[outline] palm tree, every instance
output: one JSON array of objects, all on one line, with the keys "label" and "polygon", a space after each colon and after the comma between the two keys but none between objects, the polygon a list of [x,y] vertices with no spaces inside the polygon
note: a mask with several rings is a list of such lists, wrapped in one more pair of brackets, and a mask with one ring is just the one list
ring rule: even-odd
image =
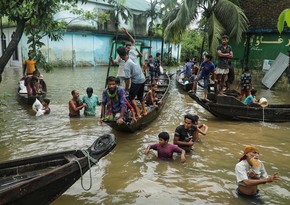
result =
[{"label": "palm tree", "polygon": [[[110,9],[110,13],[113,18],[114,24],[116,31],[115,45],[117,45],[119,27],[120,23],[119,19],[122,18],[125,22],[127,25],[128,20],[133,17],[132,16],[130,9],[125,6],[125,0],[108,0],[108,3],[112,5],[114,7]],[[111,61],[109,61],[109,63],[107,71],[107,79],[109,75],[111,65]],[[112,56],[112,54],[114,46],[114,42],[112,42],[111,50],[110,52],[110,56]],[[105,82],[105,87],[107,83],[108,82]]]},{"label": "palm tree", "polygon": [[[223,34],[227,34],[231,37],[235,37],[237,44],[241,41],[243,32],[247,29],[248,25],[248,21],[245,15],[242,10],[239,6],[238,0],[184,0],[181,4],[176,4],[175,8],[168,11],[166,13],[163,20],[167,25],[165,31],[165,40],[169,40],[177,42],[180,41],[182,36],[180,35],[193,21],[198,19],[200,12],[199,28],[203,30],[207,35],[204,36],[208,39],[209,50],[214,53],[219,42],[219,40]],[[177,0],[170,0],[175,1]]]},{"label": "palm tree", "polygon": [[114,25],[117,32],[118,32],[120,23],[120,18],[123,19],[126,24],[131,17],[132,19],[132,15],[130,9],[125,6],[125,0],[108,0],[108,3],[113,6],[110,10],[110,12],[112,16],[114,21]]},{"label": "palm tree", "polygon": [[145,19],[150,19],[150,21],[148,27],[148,33],[150,41],[150,44],[149,55],[151,55],[152,39],[155,32],[154,32],[156,24],[155,26],[155,24],[156,20],[160,17],[160,13],[158,8],[155,7],[159,4],[158,0],[150,0],[150,7],[145,11],[143,15],[147,18]]}]

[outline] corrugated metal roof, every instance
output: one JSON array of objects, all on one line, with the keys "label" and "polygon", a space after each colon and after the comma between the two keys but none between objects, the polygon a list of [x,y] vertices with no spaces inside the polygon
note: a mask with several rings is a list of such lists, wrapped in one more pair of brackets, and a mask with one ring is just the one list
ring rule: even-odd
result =
[{"label": "corrugated metal roof", "polygon": [[[144,0],[125,0],[125,6],[132,10],[141,11],[146,11],[149,7],[150,9],[150,3],[148,1]],[[90,2],[94,2],[99,4],[110,5],[106,2],[108,1],[98,0],[90,0]]]},{"label": "corrugated metal roof", "polygon": [[145,0],[126,0],[125,5],[129,8],[135,10],[141,11],[145,11],[150,7],[150,3]]}]

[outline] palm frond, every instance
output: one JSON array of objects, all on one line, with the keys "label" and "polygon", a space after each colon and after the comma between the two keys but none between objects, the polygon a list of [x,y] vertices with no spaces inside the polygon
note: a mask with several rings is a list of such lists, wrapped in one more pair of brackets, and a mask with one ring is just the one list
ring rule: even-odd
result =
[{"label": "palm frond", "polygon": [[167,25],[164,34],[165,40],[171,40],[170,36],[172,37],[176,40],[181,37],[179,37],[181,32],[182,33],[183,33],[189,24],[196,18],[197,14],[197,6],[196,1],[189,0],[185,0],[180,6],[174,9],[173,9],[167,13],[163,19],[163,20],[166,24],[163,25]]},{"label": "palm frond", "polygon": [[208,33],[209,49],[212,54],[214,54],[219,43],[219,38],[220,40],[223,33],[224,33],[225,29],[223,26],[216,17],[214,13],[212,13],[212,14],[208,19],[208,25],[207,23],[208,29]]},{"label": "palm frond", "polygon": [[242,33],[246,31],[248,27],[249,22],[247,18],[240,7],[229,0],[219,0],[215,6],[214,11],[216,17],[226,30],[225,32],[230,36],[236,37],[235,38],[237,43],[241,42],[242,37]]}]

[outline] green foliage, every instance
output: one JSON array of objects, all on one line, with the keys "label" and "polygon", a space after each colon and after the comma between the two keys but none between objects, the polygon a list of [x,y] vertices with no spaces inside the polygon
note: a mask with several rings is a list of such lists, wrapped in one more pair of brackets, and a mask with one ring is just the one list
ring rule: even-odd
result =
[{"label": "green foliage", "polygon": [[[132,13],[130,9],[125,6],[125,1],[127,0],[108,0],[108,3],[114,7],[110,10],[111,17],[112,16],[113,16],[115,28],[118,30],[120,24],[119,20],[119,16],[120,17],[124,20],[127,25],[128,21],[128,20],[132,18]],[[107,0],[102,0],[105,1]]]},{"label": "green foliage", "polygon": [[156,0],[151,0],[150,2],[150,6],[142,15],[146,16],[145,17],[145,18],[150,19],[148,27],[148,36],[149,36],[151,40],[153,36],[154,36],[156,28],[159,26],[155,24],[157,19],[161,17],[161,14],[157,6],[159,2]]},{"label": "green foliage", "polygon": [[199,57],[200,55],[202,45],[203,35],[198,29],[194,29],[196,30],[185,30],[187,31],[183,34],[181,42],[181,61],[185,61],[186,58],[190,58],[191,59],[195,56]]},{"label": "green foliage", "polygon": [[277,26],[277,28],[280,34],[281,34],[284,28],[285,23],[285,21],[287,25],[290,29],[290,9],[286,9],[284,10],[283,10],[279,16]]},{"label": "green foliage", "polygon": [[[44,59],[42,55],[39,53],[39,49],[44,45],[45,45],[41,40],[44,36],[48,36],[52,41],[57,41],[62,39],[62,33],[66,28],[66,23],[63,21],[59,21],[54,19],[54,15],[67,5],[75,5],[79,2],[86,3],[88,0],[20,0],[0,0],[0,17],[8,18],[9,21],[16,25],[16,29],[15,34],[13,38],[9,43],[6,49],[0,58],[0,83],[1,81],[1,75],[6,65],[13,53],[15,51],[24,31],[27,34],[28,38],[29,49],[34,53],[35,57],[40,59]],[[49,66],[44,70],[50,70]]]},{"label": "green foliage", "polygon": [[[197,0],[185,0],[181,1],[175,0],[164,0],[165,9],[163,9],[165,12],[162,19],[165,30],[164,34],[165,38],[165,41],[180,42],[183,33],[191,23],[197,19],[201,14],[201,19],[199,23],[199,28],[207,33],[208,49],[211,53],[214,53],[221,37],[223,34],[227,34],[231,37],[234,37],[238,43],[242,38],[242,33],[247,29],[248,25],[248,21],[245,15],[239,6],[239,2],[236,0],[220,0],[216,1],[208,0],[203,1]],[[169,1],[166,4],[165,1]]]},{"label": "green foliage", "polygon": [[166,53],[163,54],[162,65],[169,66],[177,66],[178,64],[177,60],[176,58],[172,58],[170,54],[166,52]]}]

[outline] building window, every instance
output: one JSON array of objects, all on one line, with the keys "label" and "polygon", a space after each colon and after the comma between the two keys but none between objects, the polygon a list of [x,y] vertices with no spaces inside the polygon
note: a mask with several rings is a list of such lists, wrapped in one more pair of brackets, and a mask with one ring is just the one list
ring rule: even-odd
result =
[{"label": "building window", "polygon": [[4,33],[2,31],[1,38],[1,42],[2,52],[3,54],[6,49],[6,37]]},{"label": "building window", "polygon": [[[19,60],[18,51],[18,47],[17,45],[16,49],[13,54],[13,60]],[[11,34],[11,39],[13,39],[15,35],[15,32],[13,32],[12,36]]]},{"label": "building window", "polygon": [[97,20],[97,30],[100,31],[106,31],[108,30],[107,15],[109,15],[109,11],[107,10],[98,8],[98,9],[94,11],[96,12],[100,15]]},{"label": "building window", "polygon": [[147,19],[142,15],[133,15],[133,18],[134,28],[136,32],[136,34],[142,35],[146,35],[146,31]]}]

